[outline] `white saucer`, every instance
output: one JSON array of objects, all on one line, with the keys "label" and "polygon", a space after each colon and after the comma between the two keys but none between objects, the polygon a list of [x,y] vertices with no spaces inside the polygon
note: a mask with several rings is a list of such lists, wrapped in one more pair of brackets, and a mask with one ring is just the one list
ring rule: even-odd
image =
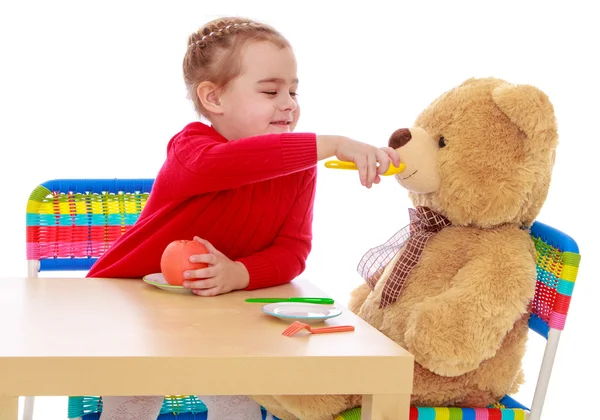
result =
[{"label": "white saucer", "polygon": [[339,316],[343,311],[332,305],[327,305],[293,302],[280,302],[264,305],[262,309],[264,313],[286,321],[301,321],[309,324],[321,322],[327,319]]},{"label": "white saucer", "polygon": [[192,293],[192,289],[186,288],[182,286],[172,285],[168,284],[162,273],[156,273],[148,275],[143,277],[143,281],[146,283],[156,287],[160,289],[172,292],[179,293]]}]

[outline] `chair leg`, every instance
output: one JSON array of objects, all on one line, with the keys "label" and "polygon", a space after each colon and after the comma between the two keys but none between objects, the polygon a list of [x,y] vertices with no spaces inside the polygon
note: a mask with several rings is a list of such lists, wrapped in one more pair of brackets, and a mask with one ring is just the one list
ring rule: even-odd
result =
[{"label": "chair leg", "polygon": [[37,278],[38,276],[39,265],[39,261],[37,260],[27,260],[27,267],[28,277],[31,278]]},{"label": "chair leg", "polygon": [[33,420],[34,405],[34,401],[35,397],[33,396],[26,396],[24,399],[24,404],[22,420]]}]

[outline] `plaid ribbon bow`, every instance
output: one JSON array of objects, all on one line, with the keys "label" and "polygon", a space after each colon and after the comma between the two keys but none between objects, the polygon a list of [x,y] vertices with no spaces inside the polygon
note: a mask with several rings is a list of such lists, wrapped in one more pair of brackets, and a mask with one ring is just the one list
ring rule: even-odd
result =
[{"label": "plaid ribbon bow", "polygon": [[398,298],[410,271],[416,265],[429,238],[451,224],[446,217],[426,207],[419,206],[415,209],[409,209],[410,224],[401,229],[385,243],[369,250],[362,258],[358,266],[358,271],[365,280],[371,289],[374,289],[387,264],[391,261],[400,249],[405,246],[403,253],[394,267],[383,288],[380,307],[383,308],[395,302]]}]

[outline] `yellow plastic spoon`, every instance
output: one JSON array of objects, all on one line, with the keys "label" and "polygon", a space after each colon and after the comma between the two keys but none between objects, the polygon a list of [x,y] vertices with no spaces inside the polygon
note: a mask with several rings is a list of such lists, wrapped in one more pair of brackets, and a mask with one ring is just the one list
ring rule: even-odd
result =
[{"label": "yellow plastic spoon", "polygon": [[[351,162],[335,160],[330,160],[325,162],[325,167],[334,169],[357,170],[357,167],[355,163]],[[382,175],[387,176],[394,175],[402,172],[405,168],[405,164],[401,163],[396,167],[390,163],[388,170]]]}]

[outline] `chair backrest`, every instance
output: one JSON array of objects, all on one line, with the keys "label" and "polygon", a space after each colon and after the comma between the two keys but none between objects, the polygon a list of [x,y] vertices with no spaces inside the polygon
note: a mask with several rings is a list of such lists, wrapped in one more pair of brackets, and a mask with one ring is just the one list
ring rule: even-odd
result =
[{"label": "chair backrest", "polygon": [[102,254],[124,233],[136,222],[147,201],[155,179],[59,179],[45,182],[35,188],[30,195],[27,205],[26,224],[26,252],[28,263],[28,277],[37,277],[39,271],[87,271]]},{"label": "chair backrest", "polygon": [[568,312],[581,257],[577,243],[569,236],[558,230],[542,223],[536,221],[530,230],[536,248],[537,260],[537,280],[535,294],[531,309],[531,315],[529,324],[531,328],[547,339],[550,329],[563,330]]},{"label": "chair backrest", "polygon": [[537,281],[534,298],[531,304],[529,327],[547,340],[529,417],[528,420],[536,420],[540,418],[561,331],[564,329],[581,257],[577,243],[568,235],[546,224],[536,221],[531,227],[531,234],[536,250]]}]

